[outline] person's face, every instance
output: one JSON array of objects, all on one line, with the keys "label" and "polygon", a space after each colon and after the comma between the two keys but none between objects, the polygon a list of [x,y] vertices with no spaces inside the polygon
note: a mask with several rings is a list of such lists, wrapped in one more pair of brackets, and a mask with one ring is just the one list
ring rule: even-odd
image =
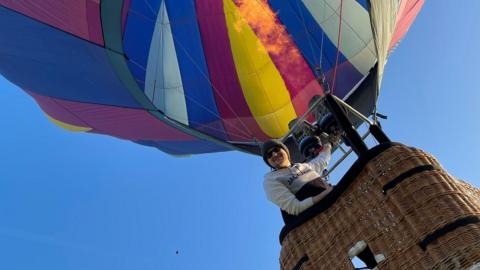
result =
[{"label": "person's face", "polygon": [[277,169],[284,168],[290,166],[290,161],[289,161],[287,152],[282,148],[280,147],[274,147],[268,151],[267,154],[267,159],[269,163],[273,168]]}]

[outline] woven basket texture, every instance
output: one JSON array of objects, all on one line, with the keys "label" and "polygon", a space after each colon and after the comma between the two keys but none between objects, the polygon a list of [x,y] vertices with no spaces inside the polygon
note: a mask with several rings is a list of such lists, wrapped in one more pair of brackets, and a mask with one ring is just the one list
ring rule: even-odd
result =
[{"label": "woven basket texture", "polygon": [[[281,269],[287,270],[298,269],[306,270],[333,269],[355,269],[347,252],[359,241],[364,240],[375,254],[383,254],[386,259],[378,264],[378,269],[466,269],[480,261],[480,223],[473,223],[459,227],[437,238],[423,250],[419,243],[429,235],[446,225],[466,217],[476,216],[480,217],[480,190],[449,175],[434,157],[424,151],[398,144],[396,144],[369,161],[353,182],[329,208],[288,233],[282,243],[280,258]],[[424,165],[431,165],[435,168],[411,175],[384,193],[383,187],[398,176],[412,169]],[[298,268],[299,260],[308,255],[308,260]]]}]

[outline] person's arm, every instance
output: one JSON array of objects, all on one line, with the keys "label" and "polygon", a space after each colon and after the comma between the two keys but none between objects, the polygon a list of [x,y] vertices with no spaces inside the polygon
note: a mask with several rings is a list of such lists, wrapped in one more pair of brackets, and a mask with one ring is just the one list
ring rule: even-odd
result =
[{"label": "person's arm", "polygon": [[264,189],[269,200],[278,206],[283,210],[292,215],[298,215],[306,209],[312,206],[314,202],[312,197],[307,198],[303,201],[299,201],[291,191],[284,185],[280,182],[267,178],[264,182]]},{"label": "person's arm", "polygon": [[328,165],[331,158],[331,151],[332,147],[330,143],[326,143],[323,147],[319,154],[314,158],[308,162],[307,163],[311,168],[313,170],[320,174],[322,173],[324,169],[326,169]]}]

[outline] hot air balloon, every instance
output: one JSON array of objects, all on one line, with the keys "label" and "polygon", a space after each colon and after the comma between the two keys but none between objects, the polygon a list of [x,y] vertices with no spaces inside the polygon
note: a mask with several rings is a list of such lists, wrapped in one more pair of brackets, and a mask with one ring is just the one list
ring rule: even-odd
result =
[{"label": "hot air balloon", "polygon": [[[312,97],[323,95],[326,89],[368,115],[373,113],[378,92],[378,87],[386,57],[407,31],[423,1],[393,1],[388,14],[384,13],[381,0],[372,5],[366,0],[350,1],[216,0],[157,0],[153,1],[125,0],[80,1],[74,0],[15,1],[0,0],[0,74],[32,96],[51,121],[68,130],[105,134],[154,147],[174,155],[181,155],[233,150],[257,153],[259,142],[284,136],[289,130],[288,123],[306,113]],[[326,84],[320,85],[317,78],[322,78]]]},{"label": "hot air balloon", "polygon": [[[270,138],[293,139],[293,145],[310,133],[339,127],[344,134],[344,140],[358,155],[358,159],[328,195],[284,227],[280,235],[281,246],[280,265],[282,269],[353,269],[352,258],[359,257],[368,268],[395,269],[478,269],[480,260],[480,191],[448,174],[434,157],[420,150],[391,142],[378,126],[376,107],[384,69],[389,55],[406,33],[423,5],[424,0],[0,0],[0,74],[33,97],[52,122],[68,130],[109,135],[156,148],[173,155],[183,155],[237,150],[258,155],[260,143]],[[380,145],[368,150],[355,128],[365,121]],[[327,121],[329,111],[333,115],[334,125]]]}]

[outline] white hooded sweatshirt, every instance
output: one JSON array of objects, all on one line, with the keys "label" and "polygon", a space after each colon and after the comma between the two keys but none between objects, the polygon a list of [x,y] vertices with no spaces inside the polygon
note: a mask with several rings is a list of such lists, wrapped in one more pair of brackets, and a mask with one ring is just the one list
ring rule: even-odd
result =
[{"label": "white hooded sweatshirt", "polygon": [[267,173],[264,178],[263,186],[268,199],[272,202],[277,205],[283,210],[292,215],[297,215],[313,205],[313,199],[310,197],[302,201],[298,200],[295,195],[306,183],[320,177],[324,169],[326,169],[331,157],[331,146],[328,142],[316,157],[307,163],[296,163],[289,167],[276,170]]}]

